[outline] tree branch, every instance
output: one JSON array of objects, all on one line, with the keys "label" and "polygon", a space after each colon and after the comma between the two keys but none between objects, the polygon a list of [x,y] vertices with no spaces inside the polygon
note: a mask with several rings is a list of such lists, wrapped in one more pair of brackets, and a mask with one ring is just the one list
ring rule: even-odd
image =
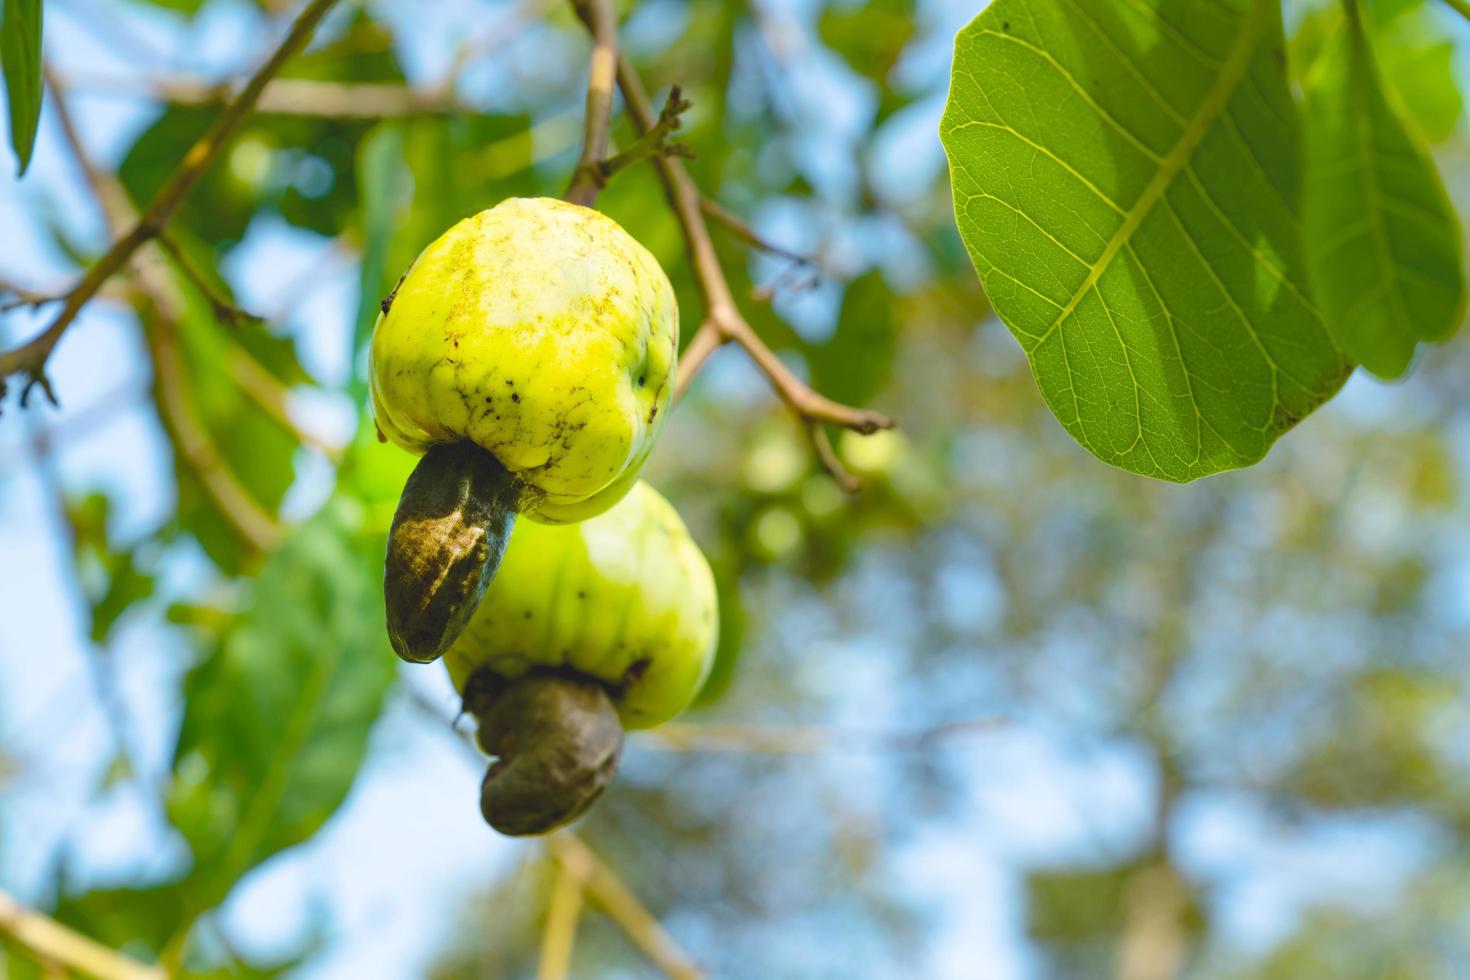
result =
[{"label": "tree branch", "polygon": [[[697,284],[706,305],[706,318],[682,360],[676,394],[685,391],[714,349],[732,340],[743,347],[788,407],[802,418],[846,428],[865,434],[896,425],[896,420],[877,412],[843,405],[816,392],[798,378],[760,338],[739,311],[718,258],[704,219],[703,197],[679,161],[667,155],[654,157],[669,199],[683,231]],[[618,66],[618,81],[630,113],[641,133],[651,131],[656,124],[646,92],[630,59],[621,57]]]},{"label": "tree branch", "polygon": [[687,145],[669,142],[669,137],[682,127],[682,113],[691,107],[692,103],[683,98],[680,86],[674,84],[654,126],[642,134],[628,149],[601,161],[596,168],[600,188],[617,172],[641,161],[656,156],[673,156],[693,158],[694,153]]},{"label": "tree branch", "polygon": [[139,963],[22,905],[7,893],[0,891],[0,932],[42,959],[102,980],[164,980],[166,974],[160,969]]},{"label": "tree branch", "polygon": [[621,879],[604,864],[591,849],[570,831],[557,834],[547,839],[546,846],[553,857],[564,866],[571,864],[585,869],[585,888],[587,893],[624,931],[635,944],[670,977],[676,980],[702,980],[704,974]]},{"label": "tree branch", "polygon": [[1470,22],[1470,0],[1444,0],[1445,3],[1468,22]]},{"label": "tree branch", "polygon": [[29,342],[0,354],[0,399],[4,396],[9,376],[20,374],[26,378],[22,392],[22,406],[32,387],[39,386],[56,402],[45,374],[47,359],[69,325],[108,279],[121,270],[142,245],[163,230],[170,218],[253,110],[264,88],[290,58],[305,46],[319,21],[338,0],[310,0],[277,48],[200,139],[193,146],[130,229],[96,261],[66,297],[60,312],[50,326]]},{"label": "tree branch", "polygon": [[606,180],[601,171],[606,156],[618,62],[617,19],[611,0],[572,0],[577,12],[587,24],[593,37],[585,111],[583,146],[581,156],[573,172],[565,197],[570,202],[591,207]]}]

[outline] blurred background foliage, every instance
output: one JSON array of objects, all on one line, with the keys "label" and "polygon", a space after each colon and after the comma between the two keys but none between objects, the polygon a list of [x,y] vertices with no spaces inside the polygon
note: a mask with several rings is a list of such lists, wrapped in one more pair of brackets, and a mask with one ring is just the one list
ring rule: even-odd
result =
[{"label": "blurred background foliage", "polygon": [[[1460,977],[1470,959],[1470,354],[1462,341],[1429,351],[1403,386],[1358,379],[1255,468],[1180,488],[1111,471],[1071,441],[1046,411],[1018,349],[988,310],[954,229],[937,130],[954,31],[977,11],[976,0],[645,1],[622,4],[624,44],[656,94],[678,82],[694,103],[681,133],[698,186],[795,259],[712,227],[731,283],[758,333],[826,394],[902,416],[901,431],[834,439],[863,489],[848,495],[813,458],[806,436],[736,349],[721,351],[671,420],[647,474],[678,506],[718,571],[725,620],[718,666],[699,706],[681,725],[632,739],[621,780],[577,832],[704,971],[719,977]],[[381,298],[420,249],[454,221],[511,195],[560,194],[577,151],[588,44],[565,3],[342,3],[174,219],[169,253],[151,249],[77,322],[52,361],[62,409],[6,410],[0,435],[0,887],[126,954],[207,975],[515,977],[534,973],[558,860],[542,844],[494,838],[474,807],[482,765],[452,726],[457,703],[439,667],[399,667],[382,639],[379,582],[383,534],[412,459],[375,439],[364,406],[362,348]],[[0,193],[0,280],[22,297],[60,287],[159,188],[228,92],[279,38],[294,5],[266,0],[47,0],[46,56],[55,81],[29,174]],[[1462,100],[1470,25],[1436,2],[1377,0],[1380,60],[1463,209],[1470,204],[1470,137]],[[620,173],[598,203],[658,255],[677,287],[687,340],[702,314],[678,230],[651,165]],[[595,901],[579,927],[572,976],[645,977],[658,971]],[[1338,15],[1333,6],[1288,3],[1294,65],[1306,63]],[[44,326],[44,313],[14,305],[0,324],[8,345]],[[0,977],[50,975],[17,945],[0,943]],[[100,178],[87,182],[59,121],[58,90]]]}]

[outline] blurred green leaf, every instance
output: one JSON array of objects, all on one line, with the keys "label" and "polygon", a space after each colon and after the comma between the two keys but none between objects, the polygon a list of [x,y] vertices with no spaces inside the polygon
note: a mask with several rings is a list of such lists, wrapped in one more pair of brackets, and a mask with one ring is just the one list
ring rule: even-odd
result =
[{"label": "blurred green leaf", "polygon": [[1147,475],[1181,482],[1257,462],[1278,437],[1333,394],[1346,378],[1349,367],[1308,300],[1293,190],[1298,181],[1294,111],[1286,85],[1279,5],[1255,0],[1164,30],[1162,2],[1075,5],[1057,0],[997,0],[958,35],[949,100],[940,130],[951,164],[957,224],[996,311],[1023,347],[1048,405],[1075,439],[1105,462]]},{"label": "blurred green leaf", "polygon": [[823,42],[846,61],[854,71],[880,82],[885,80],[915,32],[914,0],[877,0],[873,2],[826,7],[820,16],[819,34]]},{"label": "blurred green leaf", "polygon": [[98,889],[77,895],[63,896],[54,912],[57,919],[100,942],[147,961],[154,959],[173,932],[188,913],[187,899],[182,883],[176,881],[137,887]]},{"label": "blurred green leaf", "polygon": [[11,143],[19,163],[19,173],[24,174],[29,165],[34,147],[44,91],[42,72],[42,48],[43,14],[41,0],[4,0],[0,32],[0,66],[3,70],[7,90]]},{"label": "blurred green leaf", "polygon": [[827,396],[848,404],[861,405],[868,403],[881,389],[890,375],[897,337],[894,295],[879,271],[872,270],[849,284],[845,293],[834,333],[828,340],[811,351],[809,359],[814,387]]},{"label": "blurred green leaf", "polygon": [[243,612],[186,680],[184,716],[174,757],[174,778],[168,794],[168,815],[189,843],[200,879],[190,890],[201,909],[217,903],[250,867],[312,835],[345,798],[364,756],[369,733],[394,673],[395,660],[386,644],[378,576],[381,555],[359,536],[360,508],[340,500],[312,520],[295,528],[253,581]]},{"label": "blurred green leaf", "polygon": [[155,580],[152,572],[140,567],[136,548],[115,549],[109,542],[110,499],[104,494],[92,493],[80,499],[67,502],[67,514],[73,532],[80,583],[90,605],[90,640],[96,644],[106,644],[116,622],[131,606],[152,594]]},{"label": "blurred green leaf", "polygon": [[1388,89],[1395,94],[1413,123],[1431,144],[1446,141],[1457,129],[1464,109],[1464,100],[1456,69],[1457,49],[1454,41],[1445,35],[1437,20],[1433,5],[1419,1],[1409,11],[1372,31],[1374,52]]},{"label": "blurred green leaf", "polygon": [[1305,112],[1306,156],[1304,219],[1309,263],[1322,316],[1350,356],[1381,377],[1396,377],[1408,367],[1418,342],[1444,340],[1458,326],[1464,312],[1466,296],[1460,234],[1448,194],[1424,148],[1409,134],[1385,93],[1355,0],[1340,29],[1328,43],[1308,81]]}]

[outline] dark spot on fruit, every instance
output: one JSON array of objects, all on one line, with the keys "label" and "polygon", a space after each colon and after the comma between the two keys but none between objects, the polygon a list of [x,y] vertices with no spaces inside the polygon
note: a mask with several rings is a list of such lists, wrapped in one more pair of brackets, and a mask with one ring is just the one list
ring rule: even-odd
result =
[{"label": "dark spot on fruit", "polygon": [[648,417],[648,423],[653,423],[658,413],[658,406],[654,405],[651,410]]},{"label": "dark spot on fruit", "polygon": [[586,599],[587,595],[586,590],[579,590],[577,593],[577,599]]},{"label": "dark spot on fruit", "polygon": [[511,398],[512,401],[518,403],[520,399],[518,393],[512,393]]},{"label": "dark spot on fruit", "polygon": [[651,658],[644,657],[631,664],[624,673],[621,679],[621,685],[626,686],[636,683],[647,671],[651,663]]},{"label": "dark spot on fruit", "polygon": [[644,387],[646,383],[646,375],[642,375],[637,379],[637,383],[639,387]]},{"label": "dark spot on fruit", "polygon": [[533,618],[533,613],[529,609],[523,613],[524,619],[529,620]]}]

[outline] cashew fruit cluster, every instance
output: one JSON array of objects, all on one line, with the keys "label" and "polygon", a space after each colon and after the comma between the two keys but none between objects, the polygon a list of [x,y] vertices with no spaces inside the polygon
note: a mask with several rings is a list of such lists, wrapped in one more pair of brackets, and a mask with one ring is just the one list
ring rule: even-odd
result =
[{"label": "cashew fruit cluster", "polygon": [[624,730],[655,727],[681,713],[699,692],[713,661],[718,632],[717,591],[710,566],[672,505],[642,480],[610,511],[568,527],[521,523],[513,533],[499,573],[469,623],[444,658],[452,679],[479,723],[481,748],[500,759],[489,769],[482,788],[482,811],[491,825],[508,834],[539,833],[575,818],[603,791],[615,773]]},{"label": "cashew fruit cluster", "polygon": [[717,604],[711,570],[672,506],[637,477],[661,429],[675,381],[679,318],[672,287],[655,259],[611,219],[592,209],[552,199],[512,199],[457,224],[420,253],[384,304],[371,341],[369,377],[373,412],[381,437],[423,457],[407,480],[389,531],[384,582],[389,640],[401,658],[419,663],[444,658],[493,762],[483,784],[481,808],[490,824],[507,834],[539,834],[577,817],[616,774],[625,729],[655,726],[687,708],[708,673],[717,634]]},{"label": "cashew fruit cluster", "polygon": [[580,521],[612,507],[632,486],[657,437],[673,389],[678,343],[678,311],[672,287],[654,257],[610,218],[589,208],[545,198],[511,199],[458,223],[420,253],[383,306],[370,347],[370,388],[374,418],[383,437],[424,457],[405,490],[390,536],[387,589],[390,641],[402,658],[430,662],[449,648],[493,576],[516,514],[551,523]]}]

